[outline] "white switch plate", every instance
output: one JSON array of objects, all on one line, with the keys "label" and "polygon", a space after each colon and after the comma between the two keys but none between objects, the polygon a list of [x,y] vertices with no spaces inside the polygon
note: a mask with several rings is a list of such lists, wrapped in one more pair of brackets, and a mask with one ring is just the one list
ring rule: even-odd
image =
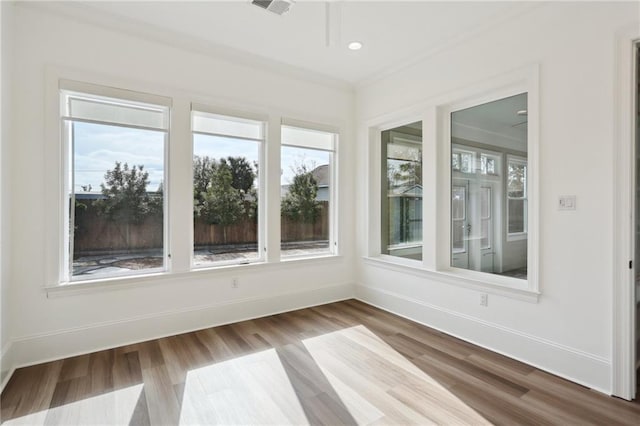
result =
[{"label": "white switch plate", "polygon": [[576,196],[574,195],[561,195],[563,196],[559,196],[558,203],[558,210],[576,210]]}]

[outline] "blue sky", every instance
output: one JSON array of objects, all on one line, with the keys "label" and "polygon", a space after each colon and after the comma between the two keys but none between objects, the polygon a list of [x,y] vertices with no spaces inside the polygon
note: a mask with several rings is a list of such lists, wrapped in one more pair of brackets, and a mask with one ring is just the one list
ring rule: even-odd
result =
[{"label": "blue sky", "polygon": [[135,165],[144,165],[144,169],[149,172],[149,190],[156,190],[163,179],[164,167],[164,133],[155,131],[132,129],[120,127],[76,122],[74,126],[74,169],[75,173],[74,186],[75,191],[81,191],[81,185],[91,185],[93,192],[99,192],[107,170],[113,169],[116,161],[125,162],[131,167]]},{"label": "blue sky", "polygon": [[[116,161],[133,165],[144,165],[144,169],[149,172],[149,190],[156,190],[163,179],[164,171],[164,133],[155,131],[132,129],[114,126],[84,123],[74,123],[74,150],[75,192],[82,191],[82,185],[91,185],[93,192],[99,192],[106,172],[114,167]],[[214,158],[233,156],[245,157],[251,164],[259,158],[259,142],[205,135],[194,135],[194,155],[207,155]],[[282,147],[282,165],[281,184],[291,184],[295,165],[304,164],[311,168],[329,163],[329,153],[317,150],[289,147]]]}]

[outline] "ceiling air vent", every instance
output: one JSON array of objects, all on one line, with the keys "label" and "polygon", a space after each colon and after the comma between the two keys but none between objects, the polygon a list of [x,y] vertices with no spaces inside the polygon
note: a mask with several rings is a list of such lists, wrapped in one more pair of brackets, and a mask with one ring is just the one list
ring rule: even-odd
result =
[{"label": "ceiling air vent", "polygon": [[284,13],[288,12],[293,2],[294,1],[288,0],[253,0],[252,4],[262,8],[279,15],[283,15]]}]

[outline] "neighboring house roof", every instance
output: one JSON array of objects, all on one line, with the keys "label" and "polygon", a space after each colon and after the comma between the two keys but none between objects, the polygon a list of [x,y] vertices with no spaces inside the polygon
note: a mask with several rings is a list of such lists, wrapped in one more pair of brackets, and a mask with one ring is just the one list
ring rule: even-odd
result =
[{"label": "neighboring house roof", "polygon": [[[319,201],[328,201],[329,197],[329,192],[328,192],[330,176],[329,171],[329,165],[320,165],[310,172],[318,184],[318,194],[316,198]],[[285,196],[289,192],[290,184],[281,185],[281,196]]]},{"label": "neighboring house roof", "polygon": [[400,186],[389,189],[389,196],[404,197],[422,197],[422,193],[423,191],[422,186],[418,184],[412,185]]},{"label": "neighboring house roof", "polygon": [[[317,183],[319,191],[323,188],[328,188],[329,186],[330,175],[329,174],[329,164],[324,164],[326,165],[321,165],[312,170],[311,173]],[[281,185],[281,195],[283,196],[289,192],[290,184]]]},{"label": "neighboring house roof", "polygon": [[317,167],[311,171],[312,176],[314,177],[319,187],[325,187],[329,186],[330,177],[329,174],[329,164],[324,164],[326,165],[321,165]]}]

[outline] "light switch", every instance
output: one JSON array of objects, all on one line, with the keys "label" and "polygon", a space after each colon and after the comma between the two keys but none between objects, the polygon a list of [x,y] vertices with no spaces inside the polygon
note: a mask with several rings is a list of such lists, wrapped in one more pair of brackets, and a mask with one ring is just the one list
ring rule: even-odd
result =
[{"label": "light switch", "polygon": [[563,196],[559,196],[558,206],[558,210],[575,210],[576,208],[576,196],[574,195],[561,195]]}]

